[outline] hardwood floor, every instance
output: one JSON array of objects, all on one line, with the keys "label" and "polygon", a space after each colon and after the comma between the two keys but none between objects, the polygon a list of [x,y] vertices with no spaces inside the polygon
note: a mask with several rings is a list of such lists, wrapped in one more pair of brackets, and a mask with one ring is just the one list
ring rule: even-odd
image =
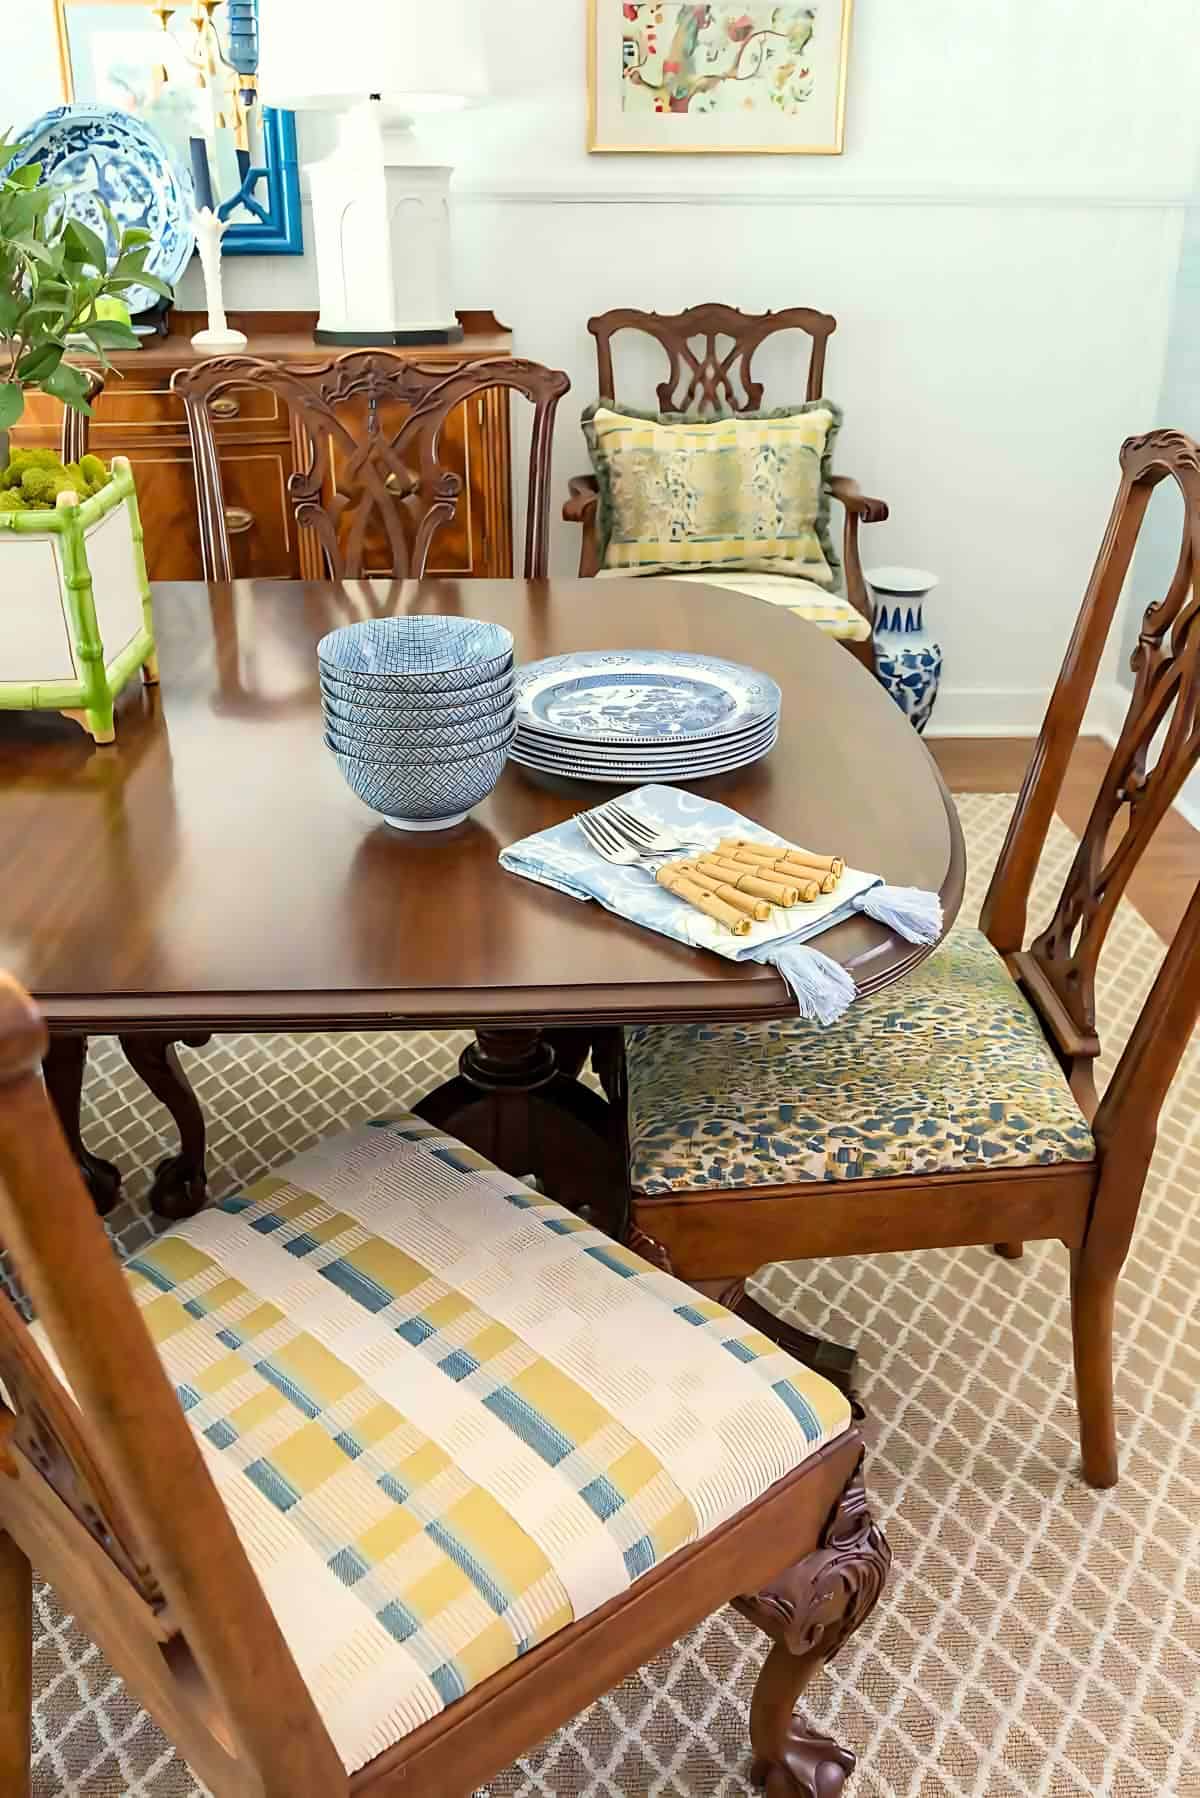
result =
[{"label": "hardwood floor", "polygon": [[[1168,941],[1176,930],[1200,880],[1200,834],[1173,809],[1160,827],[1152,844],[1141,859],[1129,888],[1129,899],[1160,937]],[[962,793],[1018,792],[1034,745],[1026,739],[931,739],[929,745],[951,790]],[[1111,751],[1099,739],[1089,738],[1080,741],[1070,767],[1058,810],[1063,820],[1076,834],[1082,834]]]}]

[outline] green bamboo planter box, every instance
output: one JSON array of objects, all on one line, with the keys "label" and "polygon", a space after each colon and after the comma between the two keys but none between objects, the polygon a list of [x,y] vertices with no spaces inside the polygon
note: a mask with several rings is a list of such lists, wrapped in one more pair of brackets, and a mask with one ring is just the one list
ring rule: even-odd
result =
[{"label": "green bamboo planter box", "polygon": [[150,590],[146,572],[142,528],[129,460],[116,456],[108,485],[86,501],[64,493],[53,511],[0,514],[0,709],[53,709],[81,723],[99,745],[115,740],[114,699],[140,668],[147,684],[157,681]]}]

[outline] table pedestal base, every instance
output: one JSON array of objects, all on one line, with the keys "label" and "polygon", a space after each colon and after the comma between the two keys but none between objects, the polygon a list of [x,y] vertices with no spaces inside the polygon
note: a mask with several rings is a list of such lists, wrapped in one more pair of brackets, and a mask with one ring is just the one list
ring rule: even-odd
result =
[{"label": "table pedestal base", "polygon": [[463,1141],[515,1177],[534,1176],[548,1194],[619,1240],[625,1235],[626,1187],[623,1158],[612,1111],[601,1097],[574,1077],[588,1053],[587,1033],[502,1029],[481,1031],[460,1058],[460,1074],[423,1099],[414,1109],[423,1120]]}]

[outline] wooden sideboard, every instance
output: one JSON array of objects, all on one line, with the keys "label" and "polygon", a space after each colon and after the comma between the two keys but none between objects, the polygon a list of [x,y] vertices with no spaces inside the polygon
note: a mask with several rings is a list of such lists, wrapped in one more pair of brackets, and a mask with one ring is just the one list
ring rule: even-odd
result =
[{"label": "wooden sideboard", "polygon": [[[152,581],[203,579],[193,464],[182,402],[169,390],[172,372],[199,359],[190,342],[191,333],[204,327],[203,315],[174,312],[170,336],[147,340],[140,351],[116,354],[90,423],[90,447],[106,459],[118,453],[130,458],[136,479]],[[300,430],[273,394],[248,388],[213,402],[228,520],[237,577],[324,578],[325,570],[315,536],[297,527],[287,493],[288,478],[306,457]],[[495,390],[461,408],[444,437],[445,464],[465,482],[456,518],[440,530],[433,545],[429,574],[506,579],[513,574],[510,410],[508,394]],[[298,365],[324,363],[334,353],[312,341],[313,314],[250,313],[231,316],[231,322],[249,336],[246,353]],[[489,312],[460,313],[466,335],[460,344],[395,351],[420,365],[453,368],[486,358],[511,355],[511,336]],[[29,396],[24,422],[13,434],[15,444],[58,446],[62,412],[57,402],[38,394]],[[381,542],[379,573],[390,573]]]}]

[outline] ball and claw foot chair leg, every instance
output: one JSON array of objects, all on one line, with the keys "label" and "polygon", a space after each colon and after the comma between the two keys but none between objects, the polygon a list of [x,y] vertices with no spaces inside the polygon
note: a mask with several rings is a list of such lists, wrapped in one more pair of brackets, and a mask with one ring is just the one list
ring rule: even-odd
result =
[{"label": "ball and claw foot chair leg", "polygon": [[[32,1663],[33,1622],[32,1601],[32,1572],[26,1556],[11,1537],[0,1531],[0,1789],[7,1798],[29,1798],[31,1789]],[[0,1442],[0,1478],[4,1472],[5,1449]]]},{"label": "ball and claw foot chair leg", "polygon": [[809,1682],[865,1622],[880,1598],[891,1563],[891,1550],[868,1510],[861,1462],[826,1526],[821,1548],[781,1575],[764,1592],[734,1601],[737,1609],[773,1639],[773,1646],[758,1679],[751,1705],[752,1781],[771,1798],[837,1798],[856,1763],[854,1755],[826,1737],[809,1729],[793,1708]]}]

